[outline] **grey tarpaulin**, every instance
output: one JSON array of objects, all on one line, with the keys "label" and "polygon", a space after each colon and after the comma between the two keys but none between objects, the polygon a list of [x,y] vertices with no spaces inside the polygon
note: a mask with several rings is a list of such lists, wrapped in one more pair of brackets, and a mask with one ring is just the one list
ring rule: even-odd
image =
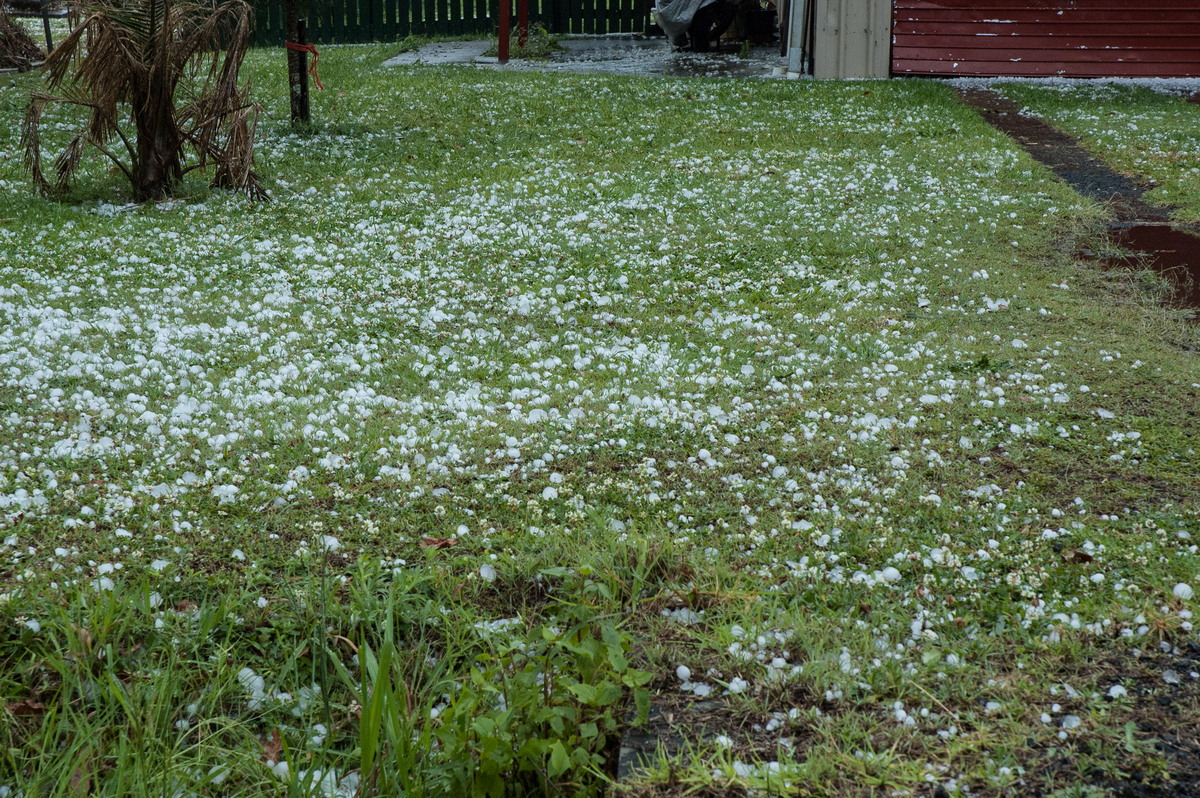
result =
[{"label": "grey tarpaulin", "polygon": [[718,0],[658,0],[656,7],[652,9],[656,22],[673,45],[682,47],[688,44],[688,30],[699,10]]}]

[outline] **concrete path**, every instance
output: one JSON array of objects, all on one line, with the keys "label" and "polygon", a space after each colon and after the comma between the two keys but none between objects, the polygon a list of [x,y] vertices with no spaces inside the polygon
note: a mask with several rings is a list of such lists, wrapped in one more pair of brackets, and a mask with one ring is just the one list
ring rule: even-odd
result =
[{"label": "concrete path", "polygon": [[507,65],[500,65],[496,58],[483,55],[493,44],[489,41],[449,42],[430,43],[410,52],[402,53],[384,62],[385,66],[437,65],[456,64],[515,71],[546,71],[690,77],[778,78],[784,76],[784,63],[776,47],[752,47],[749,57],[743,58],[733,52],[692,53],[675,51],[663,38],[648,39],[631,36],[603,36],[599,37],[563,37],[559,43],[564,49],[551,55],[547,60],[531,60],[511,59]]},{"label": "concrete path", "polygon": [[401,53],[384,62],[384,66],[439,65],[458,64],[469,65],[482,57],[492,44],[488,41],[452,41],[429,43],[417,49]]}]

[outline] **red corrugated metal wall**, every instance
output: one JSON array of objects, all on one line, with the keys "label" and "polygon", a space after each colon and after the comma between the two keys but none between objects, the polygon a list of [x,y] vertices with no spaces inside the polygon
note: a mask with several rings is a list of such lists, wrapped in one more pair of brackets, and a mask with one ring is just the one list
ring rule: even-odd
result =
[{"label": "red corrugated metal wall", "polygon": [[1172,77],[1200,77],[1200,0],[894,0],[892,70],[897,75],[1047,76],[1088,77],[1131,76]]}]

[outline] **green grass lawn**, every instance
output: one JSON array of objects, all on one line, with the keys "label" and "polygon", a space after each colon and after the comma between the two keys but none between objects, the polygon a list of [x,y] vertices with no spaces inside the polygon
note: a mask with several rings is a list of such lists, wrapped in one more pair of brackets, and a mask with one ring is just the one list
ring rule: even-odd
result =
[{"label": "green grass lawn", "polygon": [[1070,84],[998,83],[995,88],[1023,105],[1025,109],[1080,139],[1087,148],[1122,173],[1146,179],[1155,188],[1146,195],[1149,201],[1175,207],[1177,219],[1188,221],[1200,220],[1200,105],[1188,102],[1184,96],[1163,93],[1136,85],[1078,81]]},{"label": "green grass lawn", "polygon": [[620,732],[650,711],[652,732],[673,718],[686,739],[622,789],[628,795],[933,795],[1107,795],[1142,787],[1176,795],[1200,782],[1200,755],[1186,740],[1200,719],[1195,589],[1200,591],[1197,328],[1148,300],[1135,277],[1098,271],[1068,254],[1102,237],[1102,209],[1085,202],[957,102],[949,87],[924,81],[820,82],[667,80],[378,66],[394,47],[323,47],[312,134],[288,129],[282,54],[254,51],[246,68],[269,115],[260,130],[258,162],[274,201],[258,205],[192,182],[178,201],[130,207],[119,178],[97,159],[65,203],[35,197],[23,172],[18,123],[35,76],[0,76],[0,683],[0,795],[596,795],[610,790]]}]

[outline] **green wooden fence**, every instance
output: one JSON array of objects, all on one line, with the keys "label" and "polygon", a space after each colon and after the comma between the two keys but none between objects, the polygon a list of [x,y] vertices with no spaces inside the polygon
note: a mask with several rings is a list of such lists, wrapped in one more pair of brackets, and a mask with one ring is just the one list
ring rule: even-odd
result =
[{"label": "green wooden fence", "polygon": [[[316,0],[302,15],[308,19],[308,38],[315,43],[355,43],[398,40],[410,35],[447,36],[472,34],[495,35],[500,0]],[[641,33],[648,27],[650,0],[529,0],[530,18],[552,33],[572,34]],[[281,45],[284,39],[283,8],[280,0],[252,0],[255,13],[253,44],[261,46]],[[513,3],[515,27],[515,0],[508,0]]]}]

